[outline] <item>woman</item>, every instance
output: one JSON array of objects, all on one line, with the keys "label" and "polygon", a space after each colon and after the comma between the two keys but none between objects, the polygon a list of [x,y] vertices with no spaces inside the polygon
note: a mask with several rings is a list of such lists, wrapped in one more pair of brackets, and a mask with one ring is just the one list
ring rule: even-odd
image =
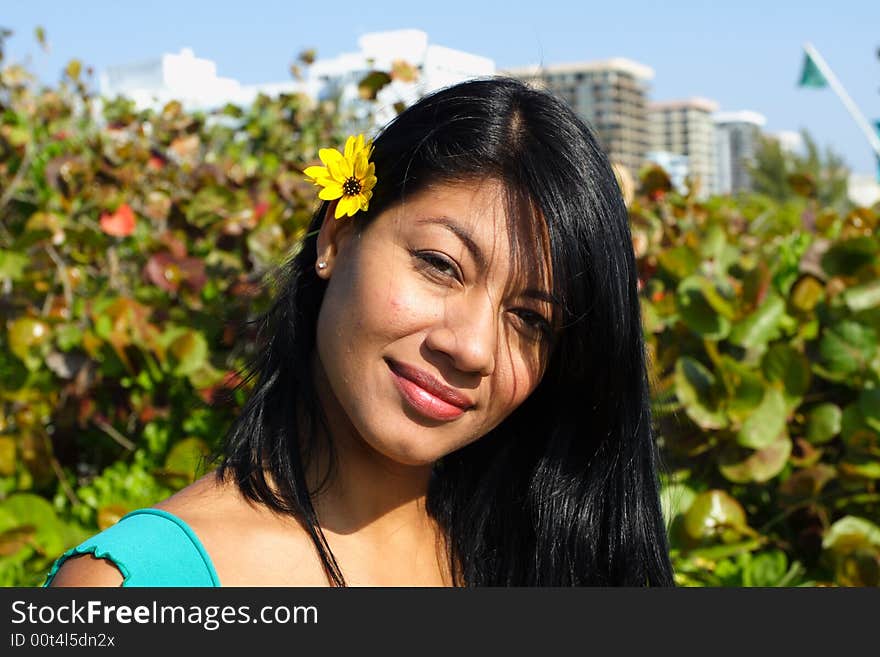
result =
[{"label": "woman", "polygon": [[[586,125],[560,100],[507,78],[461,83],[428,96],[399,115],[377,137],[368,166],[369,146],[351,139],[344,154],[321,151],[326,167],[307,170],[325,200],[316,213],[303,246],[285,268],[278,297],[261,320],[259,355],[251,368],[256,387],[230,431],[218,469],[153,508],[120,521],[103,543],[95,538],[63,556],[49,577],[52,585],[188,585],[192,579],[206,585],[673,585],[660,505],[636,271],[627,214],[610,165]],[[136,539],[135,519],[155,544]]]}]

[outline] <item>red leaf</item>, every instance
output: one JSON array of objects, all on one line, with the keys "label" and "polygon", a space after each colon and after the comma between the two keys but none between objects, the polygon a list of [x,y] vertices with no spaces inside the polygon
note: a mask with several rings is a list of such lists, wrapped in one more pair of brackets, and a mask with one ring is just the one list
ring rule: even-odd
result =
[{"label": "red leaf", "polygon": [[144,272],[147,278],[155,285],[169,292],[178,292],[182,277],[179,269],[176,265],[175,259],[171,253],[164,252],[154,254],[150,257],[145,266]]},{"label": "red leaf", "polygon": [[265,215],[269,208],[269,203],[265,201],[260,201],[254,205],[253,212],[254,218],[258,221]]},{"label": "red leaf", "polygon": [[128,204],[122,203],[113,214],[102,214],[100,218],[100,227],[106,234],[118,237],[126,237],[132,234],[135,228],[136,222],[134,213]]},{"label": "red leaf", "polygon": [[152,255],[146,264],[144,270],[145,277],[152,283],[169,292],[177,292],[182,284],[197,293],[201,291],[207,280],[204,261],[199,258],[191,257],[177,257],[173,254],[168,252],[161,252]]}]

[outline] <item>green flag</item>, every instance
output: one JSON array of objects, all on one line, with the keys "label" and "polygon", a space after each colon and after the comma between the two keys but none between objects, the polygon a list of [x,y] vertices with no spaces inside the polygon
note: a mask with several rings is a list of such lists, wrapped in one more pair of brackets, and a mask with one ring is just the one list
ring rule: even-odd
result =
[{"label": "green flag", "polygon": [[822,88],[827,86],[827,81],[824,76],[808,53],[805,53],[805,57],[802,71],[799,86],[803,87]]},{"label": "green flag", "polygon": [[[876,156],[877,168],[877,182],[880,183],[880,155]],[[874,120],[874,125],[877,132],[878,136],[880,136],[880,119]]]}]

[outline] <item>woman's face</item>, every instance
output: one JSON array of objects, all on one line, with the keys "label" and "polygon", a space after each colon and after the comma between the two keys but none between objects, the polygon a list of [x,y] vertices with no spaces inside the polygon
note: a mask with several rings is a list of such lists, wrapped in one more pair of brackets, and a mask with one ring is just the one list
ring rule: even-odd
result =
[{"label": "woman's face", "polygon": [[542,244],[522,244],[525,266],[513,266],[504,190],[499,182],[487,181],[476,184],[446,184],[434,186],[381,213],[359,235],[352,227],[361,215],[336,221],[329,211],[318,238],[318,258],[329,266],[316,272],[329,281],[318,319],[315,375],[322,401],[335,431],[347,431],[392,461],[410,465],[427,465],[488,433],[522,403],[540,382],[549,356],[554,308],[548,298],[550,283]]}]

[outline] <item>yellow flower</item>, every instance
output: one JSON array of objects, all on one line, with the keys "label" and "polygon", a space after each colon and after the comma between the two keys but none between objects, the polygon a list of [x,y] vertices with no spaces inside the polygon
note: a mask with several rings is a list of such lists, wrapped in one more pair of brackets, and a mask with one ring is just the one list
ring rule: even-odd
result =
[{"label": "yellow flower", "polygon": [[303,170],[308,180],[323,188],[319,193],[319,198],[330,201],[339,199],[335,212],[336,220],[345,215],[352,216],[359,210],[367,211],[373,188],[378,180],[375,175],[375,166],[369,159],[372,153],[372,141],[365,141],[363,134],[351,136],[347,139],[343,153],[331,148],[320,149],[319,157],[326,166],[311,166]]}]

